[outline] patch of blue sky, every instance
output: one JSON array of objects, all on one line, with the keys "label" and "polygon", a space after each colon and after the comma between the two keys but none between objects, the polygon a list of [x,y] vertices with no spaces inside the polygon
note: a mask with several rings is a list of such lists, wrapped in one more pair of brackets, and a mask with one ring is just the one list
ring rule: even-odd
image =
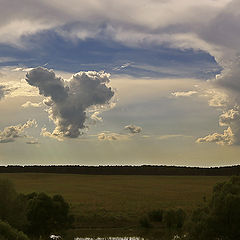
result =
[{"label": "patch of blue sky", "polygon": [[0,66],[16,66],[34,67],[47,64],[47,67],[62,71],[73,72],[92,70],[98,71],[103,70],[117,75],[124,74],[136,77],[144,77],[155,78],[168,77],[181,78],[185,77],[189,78],[208,79],[213,77],[221,71],[221,67],[216,62],[214,58],[206,52],[189,49],[184,50],[171,48],[161,45],[149,45],[138,47],[128,46],[118,42],[109,39],[98,37],[94,39],[90,38],[83,40],[72,41],[63,37],[53,30],[48,30],[32,35],[23,36],[21,40],[24,44],[25,48],[19,48],[5,44],[0,44],[0,57],[7,59],[0,62]]}]

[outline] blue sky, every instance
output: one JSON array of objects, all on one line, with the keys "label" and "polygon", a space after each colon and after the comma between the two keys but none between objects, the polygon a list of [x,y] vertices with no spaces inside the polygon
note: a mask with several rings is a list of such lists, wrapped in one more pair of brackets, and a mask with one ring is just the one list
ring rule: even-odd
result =
[{"label": "blue sky", "polygon": [[172,48],[162,45],[147,45],[143,47],[135,46],[128,46],[110,39],[98,39],[88,38],[84,40],[79,39],[74,41],[65,39],[54,31],[47,30],[33,35],[22,37],[22,41],[30,44],[32,46],[28,49],[21,49],[5,44],[0,44],[1,57],[7,59],[1,62],[0,66],[10,66],[29,67],[46,66],[52,69],[69,72],[87,71],[91,70],[99,71],[104,70],[113,74],[125,74],[137,77],[173,77],[178,78],[185,77],[189,78],[194,77],[205,80],[213,77],[220,72],[221,68],[216,62],[213,56],[208,53],[201,50],[187,49],[180,49]]},{"label": "blue sky", "polygon": [[201,166],[213,166],[238,164],[240,136],[239,59],[240,34],[239,23],[239,2],[234,0],[205,0],[200,3],[187,0],[179,1],[175,0],[167,1],[140,0],[136,2],[123,1],[119,2],[104,0],[81,1],[71,0],[67,3],[56,1],[49,2],[44,0],[33,1],[25,0],[12,2],[4,1],[1,8],[0,41],[0,164],[57,164],[104,165],[145,164]]}]

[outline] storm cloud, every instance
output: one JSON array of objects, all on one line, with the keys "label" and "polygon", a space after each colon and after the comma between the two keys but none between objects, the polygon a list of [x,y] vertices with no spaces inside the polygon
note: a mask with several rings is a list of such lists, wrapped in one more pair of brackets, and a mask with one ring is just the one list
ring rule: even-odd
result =
[{"label": "storm cloud", "polygon": [[77,138],[87,127],[85,123],[87,119],[87,114],[86,112],[88,108],[95,106],[108,105],[115,92],[107,85],[110,81],[110,74],[102,72],[89,71],[87,72],[80,72],[73,75],[68,81],[56,76],[53,70],[49,70],[45,68],[39,67],[31,70],[26,76],[26,81],[32,86],[39,88],[39,94],[48,98],[43,103],[48,106],[49,118],[54,122],[56,126],[52,133],[47,132],[45,128],[44,136],[51,136],[59,138],[64,137]]}]

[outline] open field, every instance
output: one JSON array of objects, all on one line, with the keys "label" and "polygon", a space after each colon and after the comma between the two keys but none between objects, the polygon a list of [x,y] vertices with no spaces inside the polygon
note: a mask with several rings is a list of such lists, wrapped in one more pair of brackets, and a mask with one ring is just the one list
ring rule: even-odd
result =
[{"label": "open field", "polygon": [[217,182],[226,181],[228,177],[185,176],[155,176],[113,175],[82,175],[60,174],[26,173],[1,173],[0,177],[10,179],[15,185],[17,191],[22,193],[41,192],[45,192],[51,195],[57,194],[61,194],[71,205],[72,212],[76,217],[78,227],[108,227],[136,225],[140,216],[153,209],[179,208],[180,207],[187,211],[191,211],[191,209],[201,203],[204,195],[208,199],[211,194],[212,188]]}]

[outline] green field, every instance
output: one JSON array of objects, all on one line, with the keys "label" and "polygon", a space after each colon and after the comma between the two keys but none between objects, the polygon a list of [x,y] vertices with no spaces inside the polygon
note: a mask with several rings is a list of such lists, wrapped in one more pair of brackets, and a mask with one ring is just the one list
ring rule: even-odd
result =
[{"label": "green field", "polygon": [[8,178],[14,183],[17,191],[22,193],[41,192],[45,192],[51,195],[60,194],[70,203],[72,212],[76,217],[76,223],[77,227],[110,227],[133,226],[137,224],[139,218],[147,212],[153,209],[179,208],[180,207],[188,212],[202,202],[205,195],[208,200],[211,194],[212,188],[216,183],[224,181],[229,177],[184,176],[140,176],[98,175],[82,175],[60,174],[21,173],[12,173],[10,174],[0,174],[0,178]]}]

